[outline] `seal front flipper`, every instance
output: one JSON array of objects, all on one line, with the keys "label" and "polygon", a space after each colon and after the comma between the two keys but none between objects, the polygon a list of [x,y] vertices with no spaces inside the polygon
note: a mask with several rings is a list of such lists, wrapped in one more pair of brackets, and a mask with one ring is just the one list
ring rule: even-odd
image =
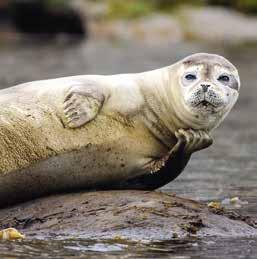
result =
[{"label": "seal front flipper", "polygon": [[186,155],[190,155],[193,153],[203,149],[208,148],[211,144],[212,146],[213,141],[212,137],[205,131],[201,130],[197,130],[188,129],[190,130],[179,129],[175,134],[176,138],[178,139],[178,143],[177,144],[173,149],[175,151],[176,147],[181,149],[183,145],[183,153]]},{"label": "seal front flipper", "polygon": [[98,114],[101,109],[105,99],[104,95],[97,89],[87,88],[80,85],[72,86],[65,97],[63,105],[63,110],[65,117],[64,123],[67,127],[72,128],[76,128],[80,127],[94,119]]},{"label": "seal front flipper", "polygon": [[[159,172],[162,168],[163,167],[167,167],[170,163],[171,160],[174,161],[172,165],[171,164],[171,168],[174,168],[175,164],[179,164],[180,162],[185,160],[185,158],[190,158],[191,154],[195,152],[206,148],[210,146],[213,142],[212,138],[209,135],[209,134],[204,131],[198,130],[200,131],[195,131],[190,129],[188,130],[181,129],[174,133],[176,135],[177,141],[176,145],[170,150],[166,156],[160,159],[155,160],[147,164],[146,167],[151,173]],[[176,158],[175,160],[173,159]]]},{"label": "seal front flipper", "polygon": [[167,184],[176,178],[184,169],[190,159],[191,155],[195,152],[208,147],[213,143],[212,139],[209,134],[204,131],[185,130],[181,129],[174,133],[177,138],[177,142],[175,146],[170,150],[166,156],[160,159],[154,160],[149,163],[145,165],[144,169],[150,173],[130,179],[125,182],[120,183],[117,189],[132,189],[149,190],[153,190],[161,187]]}]

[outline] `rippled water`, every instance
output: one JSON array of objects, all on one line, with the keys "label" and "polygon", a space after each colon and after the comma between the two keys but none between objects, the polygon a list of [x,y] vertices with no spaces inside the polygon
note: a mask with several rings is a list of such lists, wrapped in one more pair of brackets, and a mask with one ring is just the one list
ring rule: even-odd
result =
[{"label": "rippled water", "polygon": [[249,238],[226,239],[208,238],[210,239],[198,240],[172,241],[148,243],[140,242],[142,243],[119,243],[111,241],[74,240],[54,241],[41,241],[37,240],[17,242],[4,242],[0,244],[1,253],[1,258],[6,257],[18,258],[16,257],[31,258],[171,258],[178,259],[201,258],[226,258],[230,259],[239,258],[256,258],[257,246],[257,240]]},{"label": "rippled water", "polygon": [[[250,203],[241,207],[240,212],[245,215],[250,215],[257,220],[257,101],[257,47],[244,47],[208,46],[201,44],[185,44],[154,46],[145,46],[129,43],[96,42],[92,41],[78,45],[44,45],[21,43],[0,45],[0,80],[2,88],[26,81],[79,74],[104,74],[142,71],[168,65],[188,54],[196,52],[213,52],[223,55],[231,60],[239,69],[242,82],[242,87],[240,99],[234,110],[220,127],[214,133],[215,144],[206,151],[195,154],[183,174],[173,182],[163,188],[164,191],[171,191],[183,196],[203,201],[216,200],[237,196],[242,200],[246,200]],[[169,241],[160,243],[126,242],[121,243],[110,241],[76,240],[28,240],[20,242],[0,242],[0,257],[8,256],[30,258],[41,257],[46,258],[100,258],[203,258],[256,258],[257,250],[257,239],[244,238],[238,239],[218,239],[213,238],[201,240]]]}]

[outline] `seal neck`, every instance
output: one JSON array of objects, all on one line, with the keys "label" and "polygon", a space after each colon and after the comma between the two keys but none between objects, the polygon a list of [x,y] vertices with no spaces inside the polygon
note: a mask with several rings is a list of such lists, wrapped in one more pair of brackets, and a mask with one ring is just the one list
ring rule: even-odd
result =
[{"label": "seal neck", "polygon": [[142,115],[141,117],[145,125],[152,134],[161,142],[168,148],[171,148],[174,144],[176,140],[174,133],[180,128],[186,127],[177,114],[172,100],[170,90],[172,82],[170,82],[168,67],[163,68],[138,74],[138,85],[139,85],[141,94],[144,100],[144,106],[142,110]]}]

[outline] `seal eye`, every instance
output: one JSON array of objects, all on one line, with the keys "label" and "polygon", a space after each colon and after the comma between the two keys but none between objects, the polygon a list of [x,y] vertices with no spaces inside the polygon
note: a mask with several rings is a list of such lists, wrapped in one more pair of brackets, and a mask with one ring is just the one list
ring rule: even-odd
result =
[{"label": "seal eye", "polygon": [[218,81],[225,82],[226,83],[230,81],[230,77],[226,75],[222,75],[218,77]]},{"label": "seal eye", "polygon": [[191,81],[196,80],[197,79],[196,75],[192,74],[187,74],[185,77],[186,80]]}]

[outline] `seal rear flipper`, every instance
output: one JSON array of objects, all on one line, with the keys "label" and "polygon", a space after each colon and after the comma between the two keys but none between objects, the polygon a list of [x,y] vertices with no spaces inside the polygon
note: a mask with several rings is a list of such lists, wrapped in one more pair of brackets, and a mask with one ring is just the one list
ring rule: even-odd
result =
[{"label": "seal rear flipper", "polygon": [[71,87],[64,100],[63,106],[63,110],[65,117],[64,123],[67,127],[72,128],[76,128],[80,127],[94,119],[98,114],[103,104],[105,99],[104,95],[100,93],[97,89],[95,90],[85,88],[81,85]]}]

